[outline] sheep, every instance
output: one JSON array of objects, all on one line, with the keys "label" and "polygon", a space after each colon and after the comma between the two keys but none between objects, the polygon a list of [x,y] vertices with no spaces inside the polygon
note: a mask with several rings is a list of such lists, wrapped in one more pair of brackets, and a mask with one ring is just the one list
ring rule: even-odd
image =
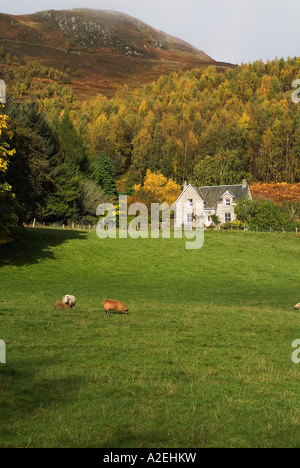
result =
[{"label": "sheep", "polygon": [[65,303],[61,301],[56,301],[55,306],[54,304],[54,308],[57,310],[62,309],[71,309],[71,306],[70,305]]},{"label": "sheep", "polygon": [[295,310],[300,310],[300,303],[299,303],[295,305]]},{"label": "sheep", "polygon": [[68,305],[72,308],[76,308],[76,300],[75,296],[71,295],[65,295],[62,300],[62,302]]},{"label": "sheep", "polygon": [[121,314],[128,314],[128,308],[126,305],[119,301],[113,300],[106,300],[105,302],[104,300],[103,306],[106,313],[107,315],[109,311],[115,312]]}]

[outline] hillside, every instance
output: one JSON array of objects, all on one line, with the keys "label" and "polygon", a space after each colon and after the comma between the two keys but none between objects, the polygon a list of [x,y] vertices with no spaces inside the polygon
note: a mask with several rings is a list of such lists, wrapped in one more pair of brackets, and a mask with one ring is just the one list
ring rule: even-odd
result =
[{"label": "hillside", "polygon": [[[110,97],[118,86],[126,84],[134,88],[156,79],[162,74],[168,74],[174,71],[187,70],[204,65],[215,65],[221,69],[231,65],[217,62],[203,52],[183,41],[155,29],[128,15],[112,11],[81,9],[63,11],[45,11],[30,15],[14,16],[0,13],[0,44],[3,56],[9,54],[15,68],[31,61],[37,61],[44,66],[53,67],[69,75],[72,87],[78,97],[86,97],[100,93]],[[0,69],[3,73],[7,64],[3,63]]]}]

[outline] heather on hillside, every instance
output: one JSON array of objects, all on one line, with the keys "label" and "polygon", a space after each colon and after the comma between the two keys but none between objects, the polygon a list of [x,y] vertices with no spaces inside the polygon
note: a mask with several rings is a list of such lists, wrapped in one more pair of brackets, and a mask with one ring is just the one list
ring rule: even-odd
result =
[{"label": "heather on hillside", "polygon": [[[0,75],[4,69],[10,69],[21,75],[24,75],[24,67],[34,59],[43,70],[41,77],[46,88],[50,79],[57,79],[60,84],[71,84],[72,89],[82,100],[101,93],[112,98],[118,86],[126,84],[133,88],[140,87],[150,81],[158,79],[160,75],[180,70],[190,70],[201,65],[215,64],[221,69],[232,65],[217,62],[203,52],[182,40],[155,29],[136,18],[117,12],[101,10],[92,10],[85,9],[62,10],[58,11],[52,10],[27,15],[15,16],[0,13]],[[24,95],[32,87],[27,77],[19,83],[18,92]]]}]

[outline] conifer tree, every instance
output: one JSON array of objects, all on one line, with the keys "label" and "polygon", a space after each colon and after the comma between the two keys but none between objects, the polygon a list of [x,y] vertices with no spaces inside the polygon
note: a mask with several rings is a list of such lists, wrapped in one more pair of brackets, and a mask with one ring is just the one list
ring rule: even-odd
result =
[{"label": "conifer tree", "polygon": [[94,169],[92,175],[94,179],[104,191],[106,195],[113,198],[117,196],[117,192],[115,180],[113,173],[111,164],[109,160],[102,151],[94,164]]},{"label": "conifer tree", "polygon": [[80,167],[81,171],[86,169],[87,161],[86,149],[72,122],[68,112],[64,112],[60,122],[59,129],[59,133],[60,153],[63,161],[73,163]]}]

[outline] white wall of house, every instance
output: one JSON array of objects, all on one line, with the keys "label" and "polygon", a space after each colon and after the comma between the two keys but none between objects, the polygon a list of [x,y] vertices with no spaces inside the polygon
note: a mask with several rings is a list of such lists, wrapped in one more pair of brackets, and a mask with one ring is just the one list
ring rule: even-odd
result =
[{"label": "white wall of house", "polygon": [[[175,227],[180,229],[183,225],[188,226],[195,226],[195,221],[193,216],[196,212],[197,204],[203,217],[204,225],[208,228],[212,223],[211,215],[217,214],[221,224],[235,221],[237,217],[234,212],[236,201],[234,195],[229,190],[224,193],[217,205],[217,209],[206,206],[203,199],[191,185],[188,185],[184,190],[181,195],[175,203],[174,207],[175,213]],[[249,188],[247,196],[251,199],[251,193]]]},{"label": "white wall of house", "polygon": [[175,227],[180,229],[183,225],[187,226],[191,226],[191,227],[195,225],[193,216],[197,211],[197,206],[202,215],[204,215],[204,202],[202,199],[193,188],[192,186],[188,186],[185,192],[182,193],[177,202],[175,206]]},{"label": "white wall of house", "polygon": [[228,221],[231,222],[235,221],[237,218],[234,212],[235,203],[234,201],[234,197],[228,192],[226,192],[223,197],[221,201],[218,203],[216,213],[220,220],[221,224],[223,224]]}]

